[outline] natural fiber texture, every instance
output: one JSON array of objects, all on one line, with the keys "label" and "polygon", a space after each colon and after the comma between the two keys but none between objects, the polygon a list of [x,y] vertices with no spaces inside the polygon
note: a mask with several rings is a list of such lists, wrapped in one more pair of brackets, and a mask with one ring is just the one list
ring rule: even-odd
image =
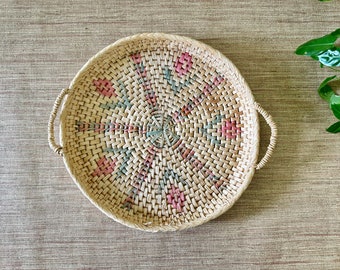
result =
[{"label": "natural fiber texture", "polygon": [[[293,53],[297,46],[310,39],[318,37],[339,28],[340,1],[297,0],[277,1],[254,0],[238,1],[172,1],[156,0],[140,1],[112,0],[86,1],[45,0],[25,1],[1,0],[0,5],[2,38],[0,44],[1,62],[0,69],[1,77],[0,118],[1,127],[0,212],[0,261],[1,269],[18,270],[46,269],[53,270],[132,270],[222,270],[324,270],[340,270],[340,217],[339,136],[327,133],[324,129],[335,120],[326,104],[318,97],[316,90],[324,78],[333,74],[307,58],[297,56]],[[278,142],[273,155],[263,169],[256,171],[249,186],[232,208],[216,219],[197,227],[173,233],[152,234],[122,226],[104,215],[85,198],[69,176],[62,158],[49,149],[47,141],[47,128],[48,118],[59,92],[65,88],[88,59],[102,48],[123,37],[144,31],[151,32],[159,31],[193,37],[219,50],[237,66],[248,83],[256,100],[270,113],[278,126]],[[260,140],[259,158],[264,156],[270,137],[270,130],[259,114]],[[55,135],[59,146],[59,116],[56,117]]]},{"label": "natural fiber texture", "polygon": [[[235,66],[217,51],[199,42],[183,37],[160,34],[143,34],[123,39],[110,46],[91,59],[76,76],[68,90],[64,90],[58,98],[49,122],[49,131],[53,132],[52,124],[63,97],[68,95],[61,117],[63,150],[66,165],[78,186],[91,201],[107,215],[122,223],[139,229],[152,231],[181,229],[201,224],[219,215],[232,206],[250,182],[256,167],[260,169],[268,160],[275,144],[276,128],[271,118],[254,100],[250,90]],[[272,130],[272,137],[266,156],[256,165],[259,141],[259,125],[257,117],[257,110],[264,116]],[[52,134],[50,145],[57,152],[61,151]]]},{"label": "natural fiber texture", "polygon": [[271,130],[271,133],[270,142],[267,148],[266,154],[264,156],[257,165],[256,168],[258,170],[264,167],[266,163],[267,163],[273,152],[276,144],[277,138],[277,127],[271,116],[263,109],[259,103],[256,103],[254,104],[256,109],[263,117],[265,119]]},{"label": "natural fiber texture", "polygon": [[52,112],[50,116],[49,123],[48,122],[49,145],[52,150],[58,154],[62,156],[62,146],[61,146],[55,142],[54,127],[54,123],[56,119],[59,107],[60,107],[64,97],[68,94],[69,89],[64,89],[60,94],[56,100],[54,105],[53,108]]}]

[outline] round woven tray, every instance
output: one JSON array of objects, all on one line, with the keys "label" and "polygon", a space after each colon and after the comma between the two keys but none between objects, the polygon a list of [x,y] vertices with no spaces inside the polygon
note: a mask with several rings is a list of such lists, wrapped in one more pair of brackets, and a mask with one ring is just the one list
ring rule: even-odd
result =
[{"label": "round woven tray", "polygon": [[[94,56],[78,73],[68,88],[62,91],[56,101],[49,122],[49,142],[52,149],[63,156],[65,164],[75,182],[87,198],[108,216],[128,226],[149,231],[178,230],[198,225],[220,215],[232,206],[249,184],[256,169],[263,167],[272,153],[276,138],[276,128],[271,118],[254,99],[248,86],[236,68],[225,56],[203,43],[184,37],[162,34],[141,34],[119,40]],[[271,138],[267,151],[261,161],[257,163],[259,144],[259,125],[257,112],[261,113],[271,128]],[[55,142],[54,125],[57,112],[61,107],[60,122],[61,145]]]}]

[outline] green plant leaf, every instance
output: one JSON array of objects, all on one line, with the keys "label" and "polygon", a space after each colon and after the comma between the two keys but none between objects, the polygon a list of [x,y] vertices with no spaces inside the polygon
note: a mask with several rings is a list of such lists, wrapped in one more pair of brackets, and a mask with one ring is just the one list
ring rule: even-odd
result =
[{"label": "green plant leaf", "polygon": [[[339,71],[338,67],[340,67],[340,47],[337,41],[340,37],[340,28],[337,29],[329,34],[319,38],[313,39],[301,45],[296,49],[295,53],[299,55],[304,55],[309,56],[313,59],[319,62],[321,67],[326,66],[332,70]],[[333,113],[336,118],[340,119],[340,96],[335,93],[330,85],[330,81],[339,80],[340,78],[335,75],[327,78],[321,83],[318,89],[318,92],[321,98],[328,102],[329,106]],[[340,133],[340,120],[329,127],[326,131],[333,133]],[[329,0],[318,0],[324,2]]]},{"label": "green plant leaf", "polygon": [[340,36],[340,28],[339,28],[334,31],[329,34],[335,37],[335,38],[339,38]]},{"label": "green plant leaf", "polygon": [[[325,66],[332,67],[340,67],[340,49],[338,48],[334,48],[323,52],[318,55],[317,56],[318,61],[323,65]],[[313,59],[315,59],[314,56]]]},{"label": "green plant leaf", "polygon": [[340,96],[335,94],[331,97],[330,102],[330,106],[332,111],[336,118],[337,117],[340,121]]},{"label": "green plant leaf", "polygon": [[314,39],[307,42],[301,45],[297,48],[295,52],[297,55],[301,55],[312,56],[320,54],[321,52],[325,51],[334,47],[334,42],[337,40],[331,35],[327,35],[323,37],[318,39]]},{"label": "green plant leaf", "polygon": [[333,80],[338,76],[335,75],[330,77],[329,77],[324,80],[320,85],[318,89],[319,96],[326,101],[330,103],[331,98],[336,94],[334,92],[330,85],[328,85],[329,82]]},{"label": "green plant leaf", "polygon": [[301,45],[297,48],[295,52],[297,55],[301,55],[314,56],[319,54],[330,49],[334,49],[335,47],[334,42],[335,44],[336,40],[340,37],[340,28],[335,31],[329,34],[319,38],[313,39]]},{"label": "green plant leaf", "polygon": [[339,133],[340,131],[340,121],[339,121],[335,123],[328,128],[327,129],[328,132],[333,133]]},{"label": "green plant leaf", "polygon": [[325,2],[330,1],[332,0],[320,0],[318,1]]}]

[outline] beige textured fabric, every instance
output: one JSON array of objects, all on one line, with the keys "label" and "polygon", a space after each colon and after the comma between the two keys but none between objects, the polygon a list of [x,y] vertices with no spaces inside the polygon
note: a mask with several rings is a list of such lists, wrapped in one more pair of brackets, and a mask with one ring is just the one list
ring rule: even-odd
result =
[{"label": "beige textured fabric", "polygon": [[[0,2],[1,56],[0,76],[1,84],[0,109],[1,137],[0,206],[1,212],[0,265],[2,269],[310,269],[340,269],[340,261],[339,136],[325,133],[324,128],[335,121],[326,105],[317,95],[315,88],[330,73],[311,61],[293,54],[294,49],[304,41],[339,28],[339,0],[324,3],[314,0],[265,1],[261,0],[239,1],[126,1],[41,1],[13,1],[5,0]],[[47,122],[56,97],[62,88],[67,87],[74,75],[93,54],[120,38],[142,32],[162,32],[187,36],[203,42],[221,51],[237,66],[248,83],[256,100],[272,115],[280,130],[277,147],[272,157],[263,169],[256,172],[250,185],[234,207],[218,218],[198,227],[178,232],[154,234],[133,230],[109,219],[88,202],[73,182],[65,169],[62,159],[49,149],[47,141]],[[270,130],[262,119],[260,156],[265,153],[269,140]]]}]

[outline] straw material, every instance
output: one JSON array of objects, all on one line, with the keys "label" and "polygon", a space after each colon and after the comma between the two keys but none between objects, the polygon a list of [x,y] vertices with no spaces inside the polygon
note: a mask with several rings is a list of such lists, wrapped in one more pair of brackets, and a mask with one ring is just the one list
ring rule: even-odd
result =
[{"label": "straw material", "polygon": [[[149,231],[178,230],[198,225],[220,215],[232,206],[249,184],[256,169],[263,167],[272,153],[276,138],[276,127],[271,118],[254,99],[249,88],[235,66],[217,51],[206,45],[188,38],[162,34],[142,34],[120,40],[95,55],[78,73],[68,89],[64,90],[57,99],[49,124],[49,138],[51,149],[63,155],[66,166],[75,182],[89,200],[108,216],[128,226]],[[257,112],[261,113],[271,127],[272,137],[267,153],[257,165],[259,142],[259,126]],[[60,118],[62,146],[55,143],[53,125],[59,107],[65,98]]]}]

